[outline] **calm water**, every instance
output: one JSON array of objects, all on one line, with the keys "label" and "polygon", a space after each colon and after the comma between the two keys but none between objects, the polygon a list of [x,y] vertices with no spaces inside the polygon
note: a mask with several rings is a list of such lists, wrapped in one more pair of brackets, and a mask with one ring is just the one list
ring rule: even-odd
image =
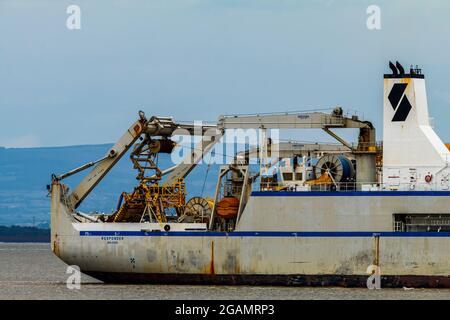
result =
[{"label": "calm water", "polygon": [[48,244],[12,244],[0,243],[0,299],[187,299],[318,299],[450,299],[450,290],[434,289],[414,289],[410,290],[398,289],[383,289],[379,290],[334,288],[271,287],[229,286],[185,286],[163,285],[107,285],[87,276],[83,276],[81,290],[68,290],[65,283],[67,278],[66,265],[52,254]]}]

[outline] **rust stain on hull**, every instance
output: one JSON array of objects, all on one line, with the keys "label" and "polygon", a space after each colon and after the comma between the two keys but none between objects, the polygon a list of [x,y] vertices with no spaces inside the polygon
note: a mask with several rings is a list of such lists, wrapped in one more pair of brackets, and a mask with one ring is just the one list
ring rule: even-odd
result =
[{"label": "rust stain on hull", "polygon": [[212,241],[211,244],[211,252],[210,269],[210,274],[214,275],[215,274],[214,263],[214,241]]},{"label": "rust stain on hull", "polygon": [[55,238],[53,242],[53,248],[52,248],[55,255],[59,257],[60,253],[59,246],[58,236],[59,235],[55,234]]},{"label": "rust stain on hull", "polygon": [[374,264],[376,266],[380,266],[380,237],[381,236],[377,235],[374,237],[375,243],[375,247]]}]

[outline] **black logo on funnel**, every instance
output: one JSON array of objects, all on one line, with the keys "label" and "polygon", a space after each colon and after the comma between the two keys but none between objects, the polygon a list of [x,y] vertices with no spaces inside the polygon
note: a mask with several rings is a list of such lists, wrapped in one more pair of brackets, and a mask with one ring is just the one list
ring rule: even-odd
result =
[{"label": "black logo on funnel", "polygon": [[393,86],[388,96],[388,100],[389,100],[395,112],[394,116],[392,120],[396,122],[405,121],[412,107],[409,101],[404,93],[408,84],[404,83],[397,83],[393,85]]}]

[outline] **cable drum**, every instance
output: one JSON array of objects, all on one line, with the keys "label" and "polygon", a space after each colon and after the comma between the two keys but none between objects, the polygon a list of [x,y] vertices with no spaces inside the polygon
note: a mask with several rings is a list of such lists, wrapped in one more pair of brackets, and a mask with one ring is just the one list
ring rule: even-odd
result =
[{"label": "cable drum", "polygon": [[208,223],[212,212],[213,202],[211,199],[199,197],[192,197],[187,203],[184,210],[184,213],[179,222],[191,223],[195,222],[196,223]]},{"label": "cable drum", "polygon": [[350,159],[342,155],[335,155],[329,154],[321,157],[316,165],[315,172],[317,179],[325,173],[327,172],[333,178],[335,182],[345,182],[352,181],[355,177],[355,171],[352,163]]}]

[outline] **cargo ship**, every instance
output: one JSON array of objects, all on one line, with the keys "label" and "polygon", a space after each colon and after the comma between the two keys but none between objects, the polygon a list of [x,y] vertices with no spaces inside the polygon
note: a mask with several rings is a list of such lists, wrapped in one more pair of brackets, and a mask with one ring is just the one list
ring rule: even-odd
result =
[{"label": "cargo ship", "polygon": [[[178,123],[170,117],[146,117],[144,111],[104,157],[63,174],[53,176],[49,189],[51,196],[51,246],[54,253],[67,264],[79,266],[82,272],[108,283],[161,283],[339,286],[366,286],[369,273],[379,274],[382,287],[450,287],[450,151],[434,131],[429,118],[424,73],[416,66],[406,71],[400,63],[389,62],[390,72],[384,75],[383,111],[383,142],[377,142],[374,125],[354,115],[348,117],[339,106],[328,112],[289,112],[281,113],[219,116],[217,123],[200,126],[195,123]],[[230,130],[257,130],[259,143],[235,154],[229,163],[221,164],[213,199],[195,196],[186,200],[186,182],[192,169],[204,159]],[[117,209],[107,214],[89,214],[78,211],[80,204],[126,153],[137,171],[137,186],[118,195]],[[302,143],[271,138],[272,130],[297,130],[318,128],[335,138],[338,143]],[[159,168],[157,158],[160,153],[172,154],[178,145],[172,138],[177,135],[198,136],[197,143],[182,160],[168,168]],[[88,169],[86,175],[73,190],[63,183],[64,178]],[[337,129],[353,129],[358,131],[358,140],[351,143],[336,133]]]}]

